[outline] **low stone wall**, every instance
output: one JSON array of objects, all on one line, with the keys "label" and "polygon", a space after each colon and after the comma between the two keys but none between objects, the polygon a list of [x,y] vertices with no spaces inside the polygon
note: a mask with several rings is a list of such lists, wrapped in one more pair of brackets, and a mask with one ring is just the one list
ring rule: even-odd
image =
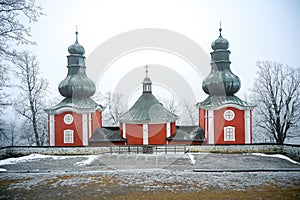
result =
[{"label": "low stone wall", "polygon": [[282,145],[262,144],[258,144],[256,145],[209,145],[197,146],[193,146],[189,147],[189,151],[192,152],[198,152],[217,153],[264,153],[282,153],[283,151],[283,147]]},{"label": "low stone wall", "polygon": [[0,159],[11,157],[23,156],[35,153],[41,154],[56,155],[91,155],[95,154],[116,153],[130,153],[167,153],[165,154],[172,153],[198,152],[209,153],[260,153],[279,154],[283,154],[288,155],[299,161],[300,159],[300,145],[286,145],[264,144],[253,144],[251,145],[186,145],[174,145],[144,146],[117,146],[95,147],[26,147],[4,147],[0,148]]},{"label": "low stone wall", "polygon": [[285,154],[289,156],[294,158],[296,160],[300,162],[300,145],[284,145],[283,148],[283,154]]}]

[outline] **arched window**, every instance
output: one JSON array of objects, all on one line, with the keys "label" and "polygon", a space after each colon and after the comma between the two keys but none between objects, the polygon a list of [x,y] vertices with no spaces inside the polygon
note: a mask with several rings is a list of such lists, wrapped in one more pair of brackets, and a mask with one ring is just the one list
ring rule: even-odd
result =
[{"label": "arched window", "polygon": [[74,143],[74,131],[69,129],[65,130],[64,131],[64,143]]},{"label": "arched window", "polygon": [[229,126],[225,127],[224,128],[224,141],[235,141],[235,127]]}]

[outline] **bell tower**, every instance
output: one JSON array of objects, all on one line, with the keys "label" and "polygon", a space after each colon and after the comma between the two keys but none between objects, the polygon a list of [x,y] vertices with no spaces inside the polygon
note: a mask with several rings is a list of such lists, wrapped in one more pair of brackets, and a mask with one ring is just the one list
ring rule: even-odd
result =
[{"label": "bell tower", "polygon": [[66,78],[60,82],[58,88],[61,95],[65,98],[58,104],[50,108],[45,110],[48,114],[48,118],[49,132],[48,136],[50,146],[89,146],[89,140],[96,129],[102,126],[102,115],[103,107],[92,100],[90,97],[95,93],[96,87],[93,81],[87,77],[86,73],[85,58],[85,51],[83,46],[78,43],[78,33],[76,30],[76,38],[75,43],[69,46],[68,50],[69,54],[67,57],[68,63],[67,67],[68,71]]},{"label": "bell tower", "polygon": [[205,137],[208,144],[248,144],[252,143],[252,111],[255,106],[242,100],[235,95],[239,90],[241,86],[241,80],[231,71],[230,66],[231,62],[229,58],[230,53],[228,40],[222,37],[222,28],[220,27],[219,32],[220,32],[219,36],[212,44],[213,53],[211,51],[211,70],[208,76],[203,81],[202,88],[205,93],[209,95],[204,101],[197,103],[199,110],[199,125],[205,130]]}]

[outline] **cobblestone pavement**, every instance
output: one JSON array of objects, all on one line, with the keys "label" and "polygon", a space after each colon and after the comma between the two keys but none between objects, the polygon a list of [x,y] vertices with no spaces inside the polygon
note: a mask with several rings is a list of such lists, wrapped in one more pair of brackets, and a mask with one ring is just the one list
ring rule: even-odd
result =
[{"label": "cobblestone pavement", "polygon": [[[48,198],[63,199],[67,198],[80,199],[184,199],[214,198],[241,199],[245,198],[300,199],[300,166],[283,159],[274,157],[265,157],[249,154],[193,154],[189,156],[185,154],[117,154],[109,155],[75,156],[39,159],[15,164],[4,165],[0,166],[8,171],[0,174],[0,199],[43,199]],[[220,169],[224,171],[234,169],[258,169],[253,172],[194,172],[195,169]],[[270,172],[261,172],[260,169],[274,169]],[[288,169],[293,171],[284,171]]]}]

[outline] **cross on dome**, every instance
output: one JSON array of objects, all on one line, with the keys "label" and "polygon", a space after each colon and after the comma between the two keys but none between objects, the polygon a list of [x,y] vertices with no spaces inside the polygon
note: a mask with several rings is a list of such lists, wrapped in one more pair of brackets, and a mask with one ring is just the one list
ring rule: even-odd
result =
[{"label": "cross on dome", "polygon": [[149,77],[148,76],[148,71],[149,73],[148,68],[149,68],[147,64],[145,67],[146,75],[146,77],[144,79],[142,83],[143,85],[143,92],[146,93],[144,92],[149,93],[153,92],[152,91],[151,85],[152,83]]}]

